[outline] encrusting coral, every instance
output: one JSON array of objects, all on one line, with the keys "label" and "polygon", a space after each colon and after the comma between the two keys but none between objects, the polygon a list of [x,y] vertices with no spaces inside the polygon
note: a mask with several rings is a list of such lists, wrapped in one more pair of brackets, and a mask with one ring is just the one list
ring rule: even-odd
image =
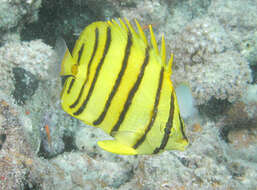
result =
[{"label": "encrusting coral", "polygon": [[[173,7],[173,5],[190,10],[188,3],[182,3],[170,2],[166,4],[154,0],[152,4],[146,1],[142,1],[134,7],[122,9],[121,12],[124,17],[135,18],[142,20],[146,24],[152,24],[158,40],[161,35],[160,31],[164,31],[170,35],[164,35],[171,52],[174,54],[174,64],[172,80],[177,84],[184,83],[188,84],[196,101],[196,104],[205,104],[212,98],[227,100],[230,102],[234,102],[242,97],[242,89],[245,89],[252,80],[251,71],[248,60],[249,58],[244,56],[235,45],[235,36],[230,29],[225,26],[219,15],[220,21],[208,15],[201,16],[192,20],[188,12],[183,14]],[[215,2],[205,4],[212,12],[214,8],[221,9]],[[191,10],[196,9],[195,5],[191,5]],[[201,13],[206,14],[207,10]],[[160,12],[160,16],[155,14]],[[196,1],[201,4],[201,1]]]},{"label": "encrusting coral", "polygon": [[[159,0],[145,1],[129,0],[97,0],[97,5],[92,1],[72,1],[62,0],[55,3],[43,1],[40,11],[42,17],[36,26],[44,26],[44,30],[35,33],[35,25],[26,28],[20,36],[19,32],[26,23],[37,20],[37,13],[41,0],[11,0],[1,2],[0,7],[0,123],[0,190],[15,189],[121,189],[177,189],[183,190],[206,189],[254,189],[257,185],[256,154],[256,89],[256,83],[249,84],[251,80],[251,71],[248,64],[256,65],[256,10],[257,4],[252,0],[243,1],[239,0],[201,0],[189,1],[169,0],[165,1]],[[174,55],[172,80],[177,84],[184,82],[188,84],[198,104],[208,105],[213,98],[222,99],[226,102],[231,101],[223,112],[222,119],[210,121],[213,115],[209,116],[198,115],[194,118],[185,120],[186,130],[190,144],[185,152],[167,152],[157,155],[130,157],[110,154],[97,148],[95,141],[106,136],[98,130],[87,127],[78,121],[66,115],[60,108],[60,100],[61,82],[54,50],[40,40],[35,40],[28,42],[21,42],[17,39],[27,40],[42,38],[45,43],[53,45],[56,37],[63,33],[72,38],[72,32],[79,33],[81,29],[93,20],[99,20],[110,19],[116,17],[125,17],[131,20],[137,18],[147,34],[148,24],[152,24],[156,37],[160,41],[162,32],[164,33],[166,44]],[[17,74],[20,70],[25,70],[36,78],[38,86],[33,95],[29,94],[24,105],[15,105],[14,100],[8,102],[14,89],[14,78],[13,69]],[[222,129],[228,127],[226,141],[221,137]],[[53,23],[53,17],[48,17],[49,10],[54,10],[56,19]],[[244,92],[248,95],[245,102],[240,98]],[[212,113],[220,110],[215,107],[208,107]],[[51,66],[56,69],[56,76],[52,76],[53,70]],[[48,125],[50,138],[46,132],[46,125]],[[96,14],[103,9],[105,9],[100,16]],[[43,24],[52,23],[48,27]],[[79,7],[78,12],[73,12]],[[224,108],[215,103],[220,108]]]},{"label": "encrusting coral", "polygon": [[0,68],[1,66],[0,75],[0,89],[5,91],[5,93],[10,94],[14,89],[12,68],[16,67],[20,67],[31,73],[37,77],[35,78],[44,80],[48,77],[49,67],[55,63],[56,59],[54,51],[51,47],[47,45],[40,40],[36,40],[28,42],[14,42],[6,43],[4,46],[0,47]]},{"label": "encrusting coral", "polygon": [[195,20],[183,29],[181,33],[173,43],[169,43],[174,47],[171,47],[174,53],[174,63],[173,78],[175,83],[186,83],[191,87],[192,93],[196,100],[196,104],[203,104],[210,100],[213,97],[217,99],[226,99],[230,102],[237,100],[243,95],[243,91],[251,81],[251,71],[247,62],[237,51],[233,50],[231,41],[222,27],[218,23],[207,18]]},{"label": "encrusting coral", "polygon": [[15,40],[20,38],[20,32],[24,25],[35,21],[38,19],[38,10],[41,4],[41,0],[2,0],[0,4],[0,43],[2,42],[6,42]]},{"label": "encrusting coral", "polygon": [[29,141],[25,138],[26,136],[24,132],[23,124],[19,118],[18,110],[11,106],[3,97],[1,91],[0,92],[0,134],[1,136],[5,135],[4,141],[1,142],[0,155],[0,189],[24,189],[24,184],[23,182],[28,174],[28,169],[33,163],[33,159],[35,156],[32,149]]}]

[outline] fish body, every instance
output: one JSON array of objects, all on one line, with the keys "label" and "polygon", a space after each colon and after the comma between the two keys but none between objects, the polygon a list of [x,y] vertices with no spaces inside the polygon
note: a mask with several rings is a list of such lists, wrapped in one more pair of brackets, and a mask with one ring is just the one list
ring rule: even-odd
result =
[{"label": "fish body", "polygon": [[61,94],[62,106],[67,113],[89,125],[99,127],[114,138],[113,140],[98,141],[98,145],[105,150],[113,153],[126,155],[147,154],[153,154],[161,152],[165,150],[184,150],[188,143],[185,133],[185,128],[184,123],[180,115],[176,95],[170,78],[172,62],[172,55],[169,62],[166,64],[165,45],[164,38],[162,38],[161,50],[159,52],[157,45],[151,26],[150,27],[151,43],[148,42],[142,29],[136,20],[137,32],[125,18],[125,23],[120,19],[120,25],[114,20],[106,22],[95,22],[86,27],[81,34],[74,47],[72,55],[67,48],[61,66],[61,75],[64,80],[63,90]]}]

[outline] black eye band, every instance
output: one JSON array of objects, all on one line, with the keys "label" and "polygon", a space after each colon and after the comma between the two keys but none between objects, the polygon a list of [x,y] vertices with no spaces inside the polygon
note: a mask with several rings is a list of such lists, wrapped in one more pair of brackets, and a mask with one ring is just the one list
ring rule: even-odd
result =
[{"label": "black eye band", "polygon": [[64,75],[66,76],[61,76],[61,80],[62,88],[64,86],[65,82],[69,77],[73,77],[73,75]]}]

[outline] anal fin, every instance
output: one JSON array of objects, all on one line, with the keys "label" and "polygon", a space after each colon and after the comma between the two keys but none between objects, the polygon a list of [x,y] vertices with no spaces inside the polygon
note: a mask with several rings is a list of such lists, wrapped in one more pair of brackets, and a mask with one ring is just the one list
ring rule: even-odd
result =
[{"label": "anal fin", "polygon": [[98,141],[98,146],[107,151],[110,152],[117,154],[126,155],[134,155],[138,154],[136,150],[133,148],[123,144],[116,140],[105,140],[103,141]]}]

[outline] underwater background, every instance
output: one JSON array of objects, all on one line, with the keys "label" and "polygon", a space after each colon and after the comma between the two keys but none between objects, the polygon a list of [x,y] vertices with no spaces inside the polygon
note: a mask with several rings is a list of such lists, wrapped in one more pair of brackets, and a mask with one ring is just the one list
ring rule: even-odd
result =
[{"label": "underwater background", "polygon": [[[0,0],[0,190],[104,190],[142,190],[227,190],[257,190],[257,0],[87,0]],[[126,18],[132,22],[137,19],[148,36],[148,25],[152,25],[159,45],[161,41],[161,35],[164,34],[168,51],[167,54],[174,53],[173,68],[171,79],[177,89],[181,115],[185,122],[189,145],[185,151],[168,151],[155,155],[122,156],[107,152],[97,147],[97,140],[110,138],[99,129],[88,126],[64,112],[61,107],[60,93],[62,88],[60,73],[61,56],[56,44],[57,38],[63,38],[71,51],[81,31],[89,24],[95,21],[105,21],[118,18]]]}]

